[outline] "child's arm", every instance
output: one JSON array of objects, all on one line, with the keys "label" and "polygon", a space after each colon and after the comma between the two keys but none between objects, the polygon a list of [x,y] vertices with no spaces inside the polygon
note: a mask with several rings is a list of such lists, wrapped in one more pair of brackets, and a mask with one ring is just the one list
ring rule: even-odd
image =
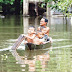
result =
[{"label": "child's arm", "polygon": [[35,35],[31,36],[33,37],[27,36],[26,37],[26,38],[33,39],[37,36]]}]

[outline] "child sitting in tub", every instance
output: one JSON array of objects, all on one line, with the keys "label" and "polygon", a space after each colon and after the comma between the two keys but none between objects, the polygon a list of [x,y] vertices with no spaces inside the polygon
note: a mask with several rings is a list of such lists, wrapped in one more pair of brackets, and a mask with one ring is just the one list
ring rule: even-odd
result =
[{"label": "child sitting in tub", "polygon": [[28,31],[28,35],[25,36],[26,42],[25,40],[25,45],[27,43],[31,43],[39,45],[43,43],[37,36],[35,30],[36,29],[32,26],[33,27],[29,27]]}]

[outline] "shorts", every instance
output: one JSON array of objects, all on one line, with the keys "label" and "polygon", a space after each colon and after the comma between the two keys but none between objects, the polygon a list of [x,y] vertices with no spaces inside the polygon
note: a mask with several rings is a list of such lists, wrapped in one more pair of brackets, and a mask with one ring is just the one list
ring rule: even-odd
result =
[{"label": "shorts", "polygon": [[43,38],[45,41],[49,41],[50,39],[46,33]]}]

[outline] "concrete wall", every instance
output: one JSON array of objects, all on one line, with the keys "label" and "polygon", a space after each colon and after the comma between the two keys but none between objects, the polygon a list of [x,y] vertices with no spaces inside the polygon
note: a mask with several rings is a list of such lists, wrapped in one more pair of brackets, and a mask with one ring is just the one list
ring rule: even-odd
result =
[{"label": "concrete wall", "polygon": [[[29,16],[31,13],[34,17],[35,15],[42,15],[46,10],[38,6],[38,3],[41,3],[43,0],[23,0],[23,16]],[[35,13],[34,15],[32,13]],[[32,12],[30,13],[30,12]],[[29,15],[28,14],[29,14]]]}]

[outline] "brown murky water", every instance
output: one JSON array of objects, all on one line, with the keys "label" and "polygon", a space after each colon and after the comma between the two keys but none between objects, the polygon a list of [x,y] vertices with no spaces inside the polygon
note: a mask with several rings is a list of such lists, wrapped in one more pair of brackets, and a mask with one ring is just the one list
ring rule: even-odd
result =
[{"label": "brown murky water", "polygon": [[31,26],[35,26],[36,29],[39,25],[39,22],[41,18],[42,17],[24,17],[24,18],[21,16],[5,16],[5,18],[0,18],[0,72],[72,72],[72,24],[70,22],[70,18],[64,19],[66,18],[60,17],[56,17],[48,18],[49,20],[49,22],[47,26],[51,27],[50,28],[50,35],[53,39],[53,42],[51,47],[49,48],[37,50],[31,50],[33,51],[25,50],[24,48],[24,44],[20,45],[19,49],[15,51],[10,50],[12,46],[13,45],[20,34],[25,33],[26,35],[28,27]]}]

